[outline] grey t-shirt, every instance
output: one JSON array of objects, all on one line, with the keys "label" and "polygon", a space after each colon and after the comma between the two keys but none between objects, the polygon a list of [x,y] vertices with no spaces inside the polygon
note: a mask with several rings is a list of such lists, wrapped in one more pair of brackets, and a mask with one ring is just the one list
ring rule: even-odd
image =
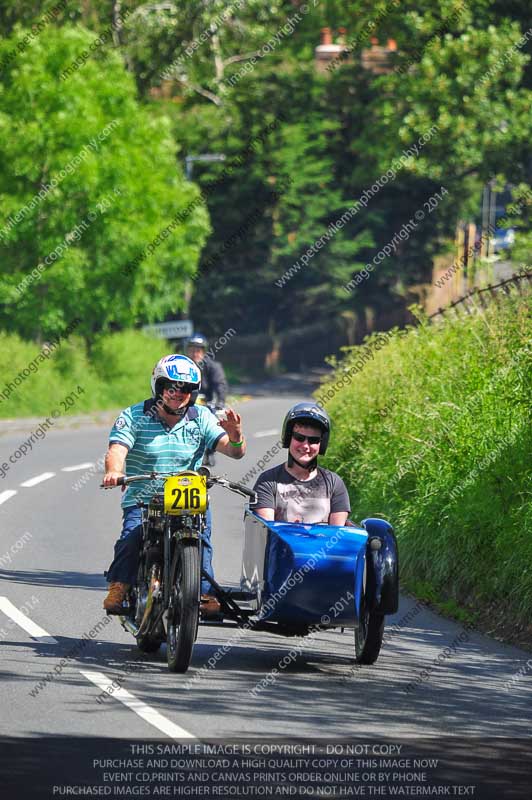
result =
[{"label": "grey t-shirt", "polygon": [[255,483],[254,490],[257,495],[257,502],[251,509],[264,508],[273,508],[275,512],[275,521],[286,522],[300,522],[313,524],[328,523],[330,513],[339,512],[350,512],[350,501],[344,482],[336,473],[318,466],[317,474],[312,480],[300,481],[287,472],[285,465],[281,464],[264,472]]}]

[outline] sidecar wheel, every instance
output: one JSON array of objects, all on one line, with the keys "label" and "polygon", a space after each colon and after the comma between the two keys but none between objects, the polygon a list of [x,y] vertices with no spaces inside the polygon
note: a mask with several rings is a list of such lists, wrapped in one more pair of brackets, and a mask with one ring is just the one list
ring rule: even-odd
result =
[{"label": "sidecar wheel", "polygon": [[376,612],[371,612],[362,607],[361,612],[360,619],[354,630],[355,652],[355,662],[361,664],[372,664],[377,660],[381,648],[384,630],[384,615]]}]

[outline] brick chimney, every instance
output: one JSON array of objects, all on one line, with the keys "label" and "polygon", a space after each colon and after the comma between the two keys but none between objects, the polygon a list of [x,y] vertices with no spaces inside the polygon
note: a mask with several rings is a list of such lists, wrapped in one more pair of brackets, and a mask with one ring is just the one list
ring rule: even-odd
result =
[{"label": "brick chimney", "polygon": [[381,46],[377,37],[370,38],[371,47],[362,50],[361,57],[361,63],[364,68],[375,74],[384,74],[392,70],[392,63],[391,58],[393,53],[397,52],[397,42],[393,39],[388,39],[386,46]]},{"label": "brick chimney", "polygon": [[332,32],[330,27],[325,27],[321,29],[320,45],[315,48],[315,64],[318,71],[324,74],[326,73],[328,63],[337,58],[345,49],[344,44],[334,44],[332,40]]},{"label": "brick chimney", "polygon": [[347,29],[344,27],[340,27],[339,26],[338,31],[337,43],[343,45],[347,44],[346,43],[347,35]]},{"label": "brick chimney", "polygon": [[325,27],[321,29],[321,39],[320,44],[321,46],[328,45],[332,45],[332,33],[330,27]]}]

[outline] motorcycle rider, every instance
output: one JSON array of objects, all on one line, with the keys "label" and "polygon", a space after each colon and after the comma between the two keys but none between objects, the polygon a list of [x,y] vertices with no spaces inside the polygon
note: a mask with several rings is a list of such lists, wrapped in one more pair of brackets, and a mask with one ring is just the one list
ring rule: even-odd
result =
[{"label": "motorcycle rider", "polygon": [[254,487],[258,500],[251,510],[268,521],[297,522],[314,524],[323,523],[338,526],[345,526],[350,509],[350,501],[344,482],[336,473],[318,466],[317,455],[324,455],[327,449],[331,425],[327,413],[315,403],[298,403],[288,410],[283,423],[281,439],[283,448],[288,448],[288,457],[286,462],[265,471],[257,480]]},{"label": "motorcycle rider", "polygon": [[[213,413],[224,407],[228,388],[223,366],[207,353],[208,342],[205,336],[199,332],[192,335],[187,342],[187,354],[200,368],[202,375],[202,393],[205,404]],[[208,466],[215,466],[215,460],[213,451],[207,447],[203,463]]]},{"label": "motorcycle rider", "polygon": [[[226,419],[219,421],[204,407],[194,405],[201,385],[201,372],[192,360],[181,354],[170,354],[160,359],[154,367],[151,378],[152,398],[126,408],[118,417],[110,433],[108,450],[105,459],[104,487],[116,486],[119,477],[143,474],[153,471],[168,472],[199,468],[204,451],[208,447],[232,458],[241,459],[246,453],[246,444],[242,431],[240,415],[228,407]],[[114,558],[107,573],[109,590],[103,608],[112,614],[121,614],[123,602],[131,585],[136,582],[142,532],[140,500],[148,501],[152,495],[162,492],[162,480],[137,482],[128,486],[122,498],[123,522],[121,537],[115,543]],[[203,535],[203,555],[202,568],[212,577],[211,519],[207,511],[207,528]],[[218,600],[209,594],[209,582],[203,579],[201,609],[204,616],[217,613],[220,607]]]},{"label": "motorcycle rider", "polygon": [[196,364],[201,369],[202,383],[202,393],[205,397],[206,404],[221,407],[225,406],[225,401],[228,390],[227,380],[222,365],[207,353],[208,342],[205,336],[199,332],[192,335],[187,342],[187,354]]}]

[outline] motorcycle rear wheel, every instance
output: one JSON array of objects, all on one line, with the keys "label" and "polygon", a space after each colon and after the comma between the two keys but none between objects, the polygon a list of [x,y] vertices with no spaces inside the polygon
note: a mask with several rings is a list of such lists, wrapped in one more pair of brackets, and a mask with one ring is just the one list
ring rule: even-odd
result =
[{"label": "motorcycle rear wheel", "polygon": [[167,661],[169,670],[173,672],[186,672],[189,666],[197,633],[200,602],[200,549],[197,542],[191,541],[177,544],[180,550],[172,579],[171,602],[168,610],[167,627]]},{"label": "motorcycle rear wheel", "polygon": [[[156,636],[153,631],[149,633],[142,633],[136,636],[136,643],[139,650],[145,653],[153,653],[158,651],[164,639],[161,639],[160,635]],[[138,577],[138,587],[142,587],[145,581],[144,568],[144,563],[139,564]],[[140,620],[136,619],[137,624],[139,624]]]}]

